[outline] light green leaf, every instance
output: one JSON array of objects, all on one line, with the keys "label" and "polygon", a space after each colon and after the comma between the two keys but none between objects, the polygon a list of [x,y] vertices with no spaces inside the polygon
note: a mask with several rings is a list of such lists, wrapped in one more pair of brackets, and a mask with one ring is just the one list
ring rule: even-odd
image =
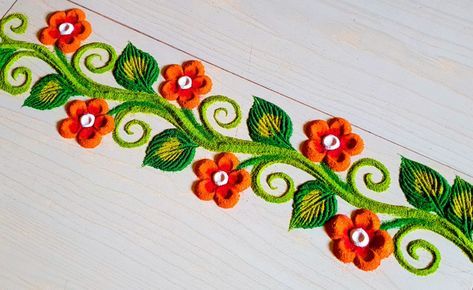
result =
[{"label": "light green leaf", "polygon": [[154,137],[150,142],[146,151],[146,155],[143,162],[143,166],[150,166],[165,171],[179,171],[183,169],[191,163],[195,154],[195,148],[199,147],[183,133],[177,129],[167,129]]},{"label": "light green leaf", "polygon": [[56,107],[64,105],[70,97],[74,96],[78,94],[71,86],[61,75],[55,74],[47,75],[36,82],[31,91],[30,95],[24,102],[23,106],[28,106],[40,110],[45,110],[52,109]]},{"label": "light green leaf", "polygon": [[292,134],[292,122],[288,115],[279,107],[258,97],[254,97],[254,102],[252,107],[249,112],[249,116],[247,120],[247,123],[251,139],[255,141],[279,146],[281,147],[292,148],[289,140]]},{"label": "light green leaf", "polygon": [[115,64],[113,74],[118,84],[129,90],[136,91],[154,93],[152,86],[157,79],[159,75],[159,66],[155,59],[149,54],[135,47],[133,44],[129,43],[118,58]]},{"label": "light green leaf", "polygon": [[323,226],[330,218],[334,216],[337,210],[337,201],[335,195],[326,185],[316,181],[308,181],[300,186],[294,195],[293,210],[289,228],[291,229],[296,228],[303,228],[305,229]]}]

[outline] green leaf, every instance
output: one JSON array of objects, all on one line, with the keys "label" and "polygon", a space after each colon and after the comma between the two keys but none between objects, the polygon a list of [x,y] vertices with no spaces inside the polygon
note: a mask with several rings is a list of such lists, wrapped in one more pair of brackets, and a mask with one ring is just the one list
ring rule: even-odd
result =
[{"label": "green leaf", "polygon": [[406,197],[408,202],[415,207],[427,211],[433,211],[443,217],[445,213],[445,208],[449,199],[450,193],[450,186],[444,177],[434,170],[424,165],[406,158],[402,157],[399,180],[400,186]]},{"label": "green leaf", "polygon": [[291,229],[296,228],[303,228],[305,229],[323,226],[328,220],[336,214],[337,208],[337,201],[335,195],[326,185],[316,181],[308,181],[300,186],[294,195],[293,210],[289,228]]},{"label": "green leaf", "polygon": [[447,215],[448,219],[456,225],[472,240],[473,228],[473,185],[458,177],[457,176],[452,187],[451,194],[447,211]]},{"label": "green leaf", "polygon": [[195,153],[195,149],[199,146],[191,140],[181,131],[177,129],[167,129],[154,137],[150,142],[146,151],[146,155],[143,162],[143,166],[150,166],[165,171],[180,171],[190,164],[194,157]]},{"label": "green leaf", "polygon": [[0,48],[0,69],[4,69],[3,68],[10,58],[14,54],[16,50],[13,48]]},{"label": "green leaf", "polygon": [[254,102],[252,107],[249,112],[249,116],[247,120],[250,138],[255,141],[288,148],[292,148],[289,140],[292,134],[292,122],[288,115],[279,107],[258,97],[254,97]]},{"label": "green leaf", "polygon": [[159,69],[158,64],[154,58],[149,54],[135,47],[133,44],[129,43],[118,58],[114,66],[113,74],[118,84],[129,90],[152,93],[154,92],[152,85],[157,80],[159,73]]},{"label": "green leaf", "polygon": [[70,97],[74,96],[78,94],[71,86],[61,75],[55,74],[50,74],[38,80],[32,89],[29,97],[24,101],[23,106],[28,106],[40,110],[45,110],[52,109],[56,107],[64,105]]}]

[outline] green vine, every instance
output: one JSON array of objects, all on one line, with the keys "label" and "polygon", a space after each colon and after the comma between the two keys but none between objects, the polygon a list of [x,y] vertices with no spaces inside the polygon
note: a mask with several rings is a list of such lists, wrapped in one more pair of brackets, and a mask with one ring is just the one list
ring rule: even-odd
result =
[{"label": "green vine", "polygon": [[[41,78],[34,86],[24,105],[44,110],[64,105],[71,96],[85,96],[121,103],[107,113],[115,118],[113,138],[119,146],[131,148],[149,144],[144,164],[163,170],[176,171],[185,168],[193,160],[195,148],[200,147],[216,152],[229,152],[247,154],[252,156],[241,163],[237,169],[251,168],[252,188],[255,194],[271,203],[281,203],[294,200],[294,211],[290,228],[311,228],[321,226],[337,212],[336,196],[355,207],[368,209],[372,212],[394,216],[394,220],[383,223],[382,229],[399,229],[394,237],[395,247],[394,254],[399,263],[409,271],[418,275],[432,274],[440,265],[440,253],[433,245],[424,240],[414,240],[407,245],[407,253],[414,259],[418,259],[417,250],[424,249],[432,255],[432,261],[425,268],[417,268],[409,264],[401,252],[401,241],[411,231],[421,229],[432,231],[455,243],[473,263],[472,220],[472,189],[469,183],[458,178],[452,187],[440,174],[425,166],[404,158],[401,165],[400,185],[408,201],[413,207],[387,204],[367,197],[357,187],[356,178],[360,169],[366,167],[377,169],[382,176],[377,183],[371,173],[366,173],[362,179],[366,188],[376,192],[385,192],[390,188],[391,178],[389,171],[380,161],[364,158],[354,163],[349,170],[345,181],[323,163],[314,163],[293,148],[290,142],[292,123],[289,117],[281,108],[260,98],[255,98],[247,123],[251,140],[240,139],[222,134],[214,126],[224,129],[232,129],[241,124],[242,114],[240,107],[235,101],[225,96],[212,96],[205,99],[200,105],[197,119],[193,111],[179,108],[152,90],[159,71],[158,63],[148,54],[129,44],[119,57],[110,45],[102,43],[88,43],[79,48],[70,60],[57,49],[53,52],[42,45],[16,40],[6,33],[21,34],[26,31],[27,17],[21,14],[12,14],[0,20],[0,88],[13,95],[26,93],[32,84],[32,71],[25,67],[13,67],[18,60],[28,57],[36,58],[50,65],[58,73]],[[147,123],[133,118],[125,122],[126,118],[138,113],[155,115],[169,122],[175,128],[166,130],[151,138],[152,127]],[[306,173],[313,179],[297,188],[289,175],[280,171],[264,174],[271,166],[285,163]],[[88,74],[103,74],[111,71],[122,88],[103,85],[92,80]],[[172,139],[176,147],[168,159],[154,154]],[[264,182],[273,191],[278,189],[273,182],[277,180],[283,181],[286,186],[282,193],[275,195],[266,191]],[[136,127],[141,134],[133,141],[128,141],[121,136],[121,127],[127,135],[134,135]],[[140,59],[142,66],[123,67]],[[225,122],[220,120],[221,116],[231,119]],[[13,85],[11,80],[20,83]],[[8,26],[12,22],[20,23]],[[45,99],[44,92],[49,94]]]}]

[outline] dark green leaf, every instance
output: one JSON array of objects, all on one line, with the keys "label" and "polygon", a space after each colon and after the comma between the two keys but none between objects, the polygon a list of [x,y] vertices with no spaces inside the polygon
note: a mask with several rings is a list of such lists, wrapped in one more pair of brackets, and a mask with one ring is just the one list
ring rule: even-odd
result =
[{"label": "dark green leaf", "polygon": [[152,86],[157,79],[159,74],[159,69],[158,64],[154,58],[149,54],[135,47],[133,44],[129,43],[118,58],[115,64],[113,74],[118,84],[130,90],[135,91],[154,93]]},{"label": "dark green leaf", "polygon": [[0,69],[2,69],[8,61],[10,58],[15,53],[15,49],[13,48],[0,48]]},{"label": "dark green leaf", "polygon": [[434,170],[422,164],[403,157],[402,159],[399,180],[400,186],[406,197],[408,202],[415,207],[427,211],[433,211],[442,216],[445,214],[445,207],[449,199],[450,193],[450,186],[443,176]]},{"label": "dark green leaf", "polygon": [[57,74],[51,74],[42,78],[36,82],[31,91],[30,95],[24,102],[23,106],[26,106],[41,110],[45,110],[54,108],[65,104],[69,98],[73,96],[78,95],[67,81],[61,76]]},{"label": "dark green leaf", "polygon": [[452,187],[451,194],[447,211],[447,215],[448,219],[458,226],[470,239],[472,239],[473,229],[473,185],[458,177],[457,176]]},{"label": "dark green leaf", "polygon": [[311,228],[323,226],[330,218],[334,216],[337,210],[337,201],[335,195],[326,185],[316,181],[310,181],[301,185],[295,193],[294,195],[293,210],[289,228],[291,229],[296,228]]},{"label": "dark green leaf", "polygon": [[165,171],[179,171],[185,168],[194,159],[195,150],[198,146],[183,133],[177,129],[167,129],[154,137],[150,142],[146,151],[146,155],[143,162],[143,166],[150,166]]},{"label": "dark green leaf", "polygon": [[247,123],[251,139],[255,141],[279,146],[281,147],[292,148],[289,140],[292,134],[292,122],[288,115],[279,107],[258,97],[254,97],[254,102],[252,107],[249,112]]}]

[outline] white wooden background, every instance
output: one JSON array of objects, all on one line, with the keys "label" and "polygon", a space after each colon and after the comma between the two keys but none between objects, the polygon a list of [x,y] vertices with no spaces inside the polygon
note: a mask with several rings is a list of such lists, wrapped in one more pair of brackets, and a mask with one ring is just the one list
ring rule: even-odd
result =
[{"label": "white wooden background", "polygon": [[[247,189],[236,209],[226,211],[196,198],[189,189],[195,177],[190,169],[177,173],[166,173],[140,166],[145,148],[122,149],[108,136],[98,149],[86,151],[73,142],[60,138],[55,129],[56,121],[66,116],[62,109],[44,112],[20,107],[25,96],[16,97],[0,92],[0,289],[153,289],[158,288],[345,289],[473,289],[473,268],[471,263],[454,245],[429,232],[415,232],[408,238],[423,237],[434,243],[443,253],[440,269],[429,277],[416,277],[400,267],[393,257],[385,260],[376,272],[366,273],[338,262],[328,250],[329,239],[322,229],[286,231],[292,204],[275,205],[266,203]],[[95,30],[89,41],[105,41],[120,50],[130,41],[155,56],[161,66],[195,58],[203,59],[214,82],[213,92],[238,99],[246,113],[251,104],[253,94],[281,105],[292,117],[295,127],[293,143],[303,141],[302,125],[308,120],[339,115],[351,120],[368,145],[364,154],[383,161],[396,177],[401,154],[436,168],[451,180],[457,174],[473,182],[473,17],[473,2],[469,1],[170,1],[83,0],[77,1],[0,0],[0,13],[21,12],[28,15],[31,23],[24,39],[35,40],[37,31],[45,25],[45,17],[49,12],[82,6]],[[389,192],[373,197],[391,203],[406,204],[402,194],[395,183]],[[39,78],[51,70],[35,60],[25,60]],[[140,116],[159,130],[168,125],[161,121]],[[248,138],[244,125],[237,130],[226,133]],[[286,169],[299,182],[307,177],[292,169]],[[350,213],[351,207],[340,201],[339,212]],[[197,158],[210,157],[211,153],[199,149]],[[96,77],[102,81],[112,81],[109,75]],[[429,258],[426,254],[419,265],[425,265]]]}]

